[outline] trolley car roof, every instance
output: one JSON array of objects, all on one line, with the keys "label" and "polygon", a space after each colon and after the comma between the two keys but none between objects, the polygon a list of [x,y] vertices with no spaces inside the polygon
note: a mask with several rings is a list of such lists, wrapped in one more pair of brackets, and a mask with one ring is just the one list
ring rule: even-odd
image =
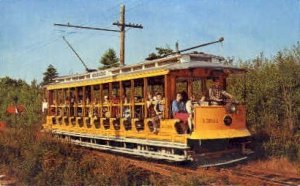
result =
[{"label": "trolley car roof", "polygon": [[192,53],[190,54],[178,54],[171,56],[159,59],[149,61],[145,61],[137,64],[124,66],[105,70],[101,70],[94,72],[79,74],[64,76],[62,76],[55,78],[55,82],[47,86],[48,89],[64,88],[65,87],[82,86],[82,83],[91,85],[103,82],[110,82],[118,80],[127,80],[139,78],[144,77],[150,77],[168,74],[171,71],[177,70],[192,69],[228,70],[232,72],[239,72],[245,70],[234,66],[224,65],[226,64],[221,63],[224,59],[224,58],[217,56],[204,53]]}]

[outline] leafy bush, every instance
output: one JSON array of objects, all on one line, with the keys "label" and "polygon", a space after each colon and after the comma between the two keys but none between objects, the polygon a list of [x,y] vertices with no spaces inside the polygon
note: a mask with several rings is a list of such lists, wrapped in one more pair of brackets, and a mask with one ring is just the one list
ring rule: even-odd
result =
[{"label": "leafy bush", "polygon": [[[34,124],[40,123],[41,119],[41,108],[42,92],[40,87],[35,80],[29,86],[24,80],[15,80],[8,77],[0,78],[0,121],[6,121],[10,126],[19,127],[26,127],[30,126]],[[10,114],[6,112],[7,107],[11,105],[15,105],[16,98],[17,100],[17,104],[23,105],[25,108],[25,112],[17,114]]]},{"label": "leafy bush", "polygon": [[287,156],[291,158],[300,160],[299,154],[300,150],[299,146],[295,145],[300,143],[299,135],[300,111],[300,44],[299,43],[291,48],[280,52],[270,60],[265,58],[262,54],[254,60],[243,62],[239,64],[247,70],[245,77],[237,76],[230,77],[229,88],[239,99],[245,98],[247,109],[247,124],[254,135],[257,143],[261,148],[263,155]]}]

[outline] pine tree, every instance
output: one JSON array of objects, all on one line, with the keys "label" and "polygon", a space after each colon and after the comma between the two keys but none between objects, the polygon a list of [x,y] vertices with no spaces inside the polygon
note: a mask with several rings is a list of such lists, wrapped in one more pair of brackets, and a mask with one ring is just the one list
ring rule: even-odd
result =
[{"label": "pine tree", "polygon": [[101,70],[102,70],[114,67],[118,67],[120,65],[118,57],[116,56],[116,52],[113,50],[115,49],[109,48],[103,55],[100,60],[100,64],[101,62],[102,66],[98,68]]},{"label": "pine tree", "polygon": [[47,69],[46,72],[43,73],[44,77],[43,78],[43,82],[40,84],[44,85],[48,84],[52,82],[54,78],[56,78],[58,75],[57,71],[52,64],[50,64]]},{"label": "pine tree", "polygon": [[155,48],[157,52],[158,53],[150,53],[146,59],[147,60],[152,60],[164,57],[174,52],[168,45],[165,48],[161,47],[157,47]]}]

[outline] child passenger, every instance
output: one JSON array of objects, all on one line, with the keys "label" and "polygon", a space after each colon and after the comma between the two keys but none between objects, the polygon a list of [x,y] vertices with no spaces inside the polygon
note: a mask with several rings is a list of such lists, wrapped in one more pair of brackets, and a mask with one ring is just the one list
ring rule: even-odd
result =
[{"label": "child passenger", "polygon": [[156,100],[154,106],[155,115],[157,115],[152,119],[153,125],[153,133],[155,134],[159,133],[158,132],[159,123],[163,116],[164,106],[162,95],[159,92],[156,96]]}]

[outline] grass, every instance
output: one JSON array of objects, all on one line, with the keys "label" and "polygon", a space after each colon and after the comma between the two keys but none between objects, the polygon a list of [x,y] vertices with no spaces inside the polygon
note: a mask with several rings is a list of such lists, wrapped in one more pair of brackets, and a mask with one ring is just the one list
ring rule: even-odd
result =
[{"label": "grass", "polygon": [[6,170],[6,173],[11,176],[16,177],[18,182],[27,185],[131,185],[150,184],[150,173],[132,166],[117,157],[107,158],[99,158],[90,154],[87,150],[73,146],[73,145],[59,141],[46,134],[41,134],[35,130],[19,129],[12,128],[0,133],[0,163],[2,170]]},{"label": "grass", "polygon": [[198,177],[189,175],[182,178],[171,175],[168,178],[153,172],[148,171],[142,168],[134,166],[124,159],[114,155],[104,156],[98,156],[92,151],[66,143],[52,137],[51,135],[39,132],[38,126],[32,129],[24,128],[8,128],[4,131],[0,131],[0,171],[5,174],[17,179],[17,183],[21,185],[94,185],[201,185],[214,182],[214,178],[202,176]]},{"label": "grass", "polygon": [[[77,186],[86,185],[191,185],[199,185],[216,184],[218,185],[239,184],[242,183],[234,179],[229,175],[220,175],[217,170],[205,171],[207,170],[199,170],[198,174],[193,174],[180,175],[176,172],[168,177],[158,174],[133,165],[124,158],[113,155],[99,155],[93,151],[70,144],[57,139],[48,134],[39,132],[39,127],[37,126],[31,129],[25,128],[7,128],[0,131],[0,174],[4,174],[17,179],[17,184],[24,185],[73,185]],[[247,166],[253,167],[260,170],[268,170],[288,174],[299,174],[300,166],[292,162],[286,158],[269,158],[269,159],[250,162]]]}]

